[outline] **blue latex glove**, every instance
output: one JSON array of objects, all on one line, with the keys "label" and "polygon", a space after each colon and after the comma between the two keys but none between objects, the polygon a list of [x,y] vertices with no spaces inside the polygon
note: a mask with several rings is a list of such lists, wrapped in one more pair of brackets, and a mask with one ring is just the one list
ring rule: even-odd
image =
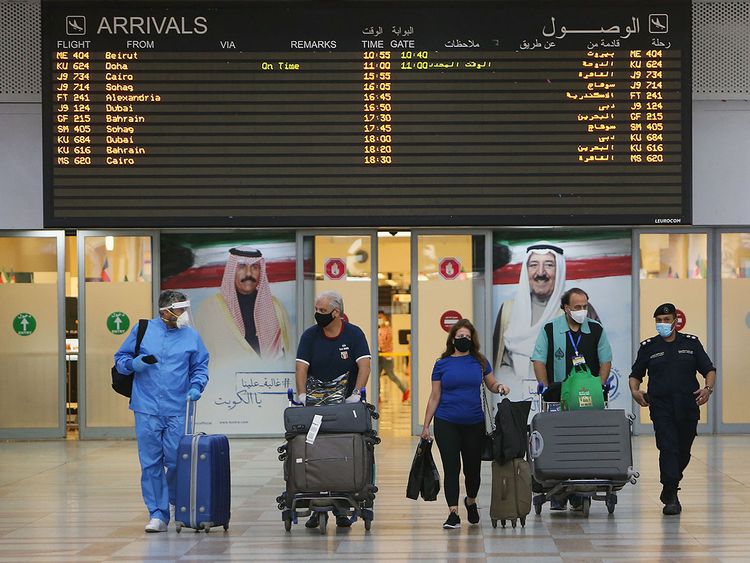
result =
[{"label": "blue latex glove", "polygon": [[132,370],[137,373],[141,373],[143,371],[147,368],[149,364],[143,361],[144,355],[142,354],[132,359]]},{"label": "blue latex glove", "polygon": [[197,388],[193,387],[191,387],[188,392],[187,397],[188,400],[193,401],[197,401],[201,398],[202,394],[201,393]]}]

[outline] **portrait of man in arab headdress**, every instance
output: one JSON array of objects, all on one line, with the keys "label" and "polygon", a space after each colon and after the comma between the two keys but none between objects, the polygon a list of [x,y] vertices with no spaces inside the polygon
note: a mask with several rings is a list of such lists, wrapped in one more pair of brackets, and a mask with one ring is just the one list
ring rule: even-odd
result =
[{"label": "portrait of man in arab headdress", "polygon": [[283,306],[272,294],[266,271],[266,263],[260,251],[252,247],[243,246],[230,249],[219,292],[202,302],[196,315],[196,324],[213,358],[232,357],[242,353],[266,359],[279,359],[290,353],[289,340],[289,322],[287,313]]},{"label": "portrait of man in arab headdress", "polygon": [[[535,392],[537,383],[531,362],[531,358],[538,335],[546,323],[562,313],[560,298],[565,291],[566,265],[563,248],[546,242],[540,242],[527,247],[522,264],[515,298],[503,302],[496,318],[493,336],[493,363],[496,377],[511,388],[511,400],[527,400]],[[596,313],[590,305],[589,316],[596,319]]]}]

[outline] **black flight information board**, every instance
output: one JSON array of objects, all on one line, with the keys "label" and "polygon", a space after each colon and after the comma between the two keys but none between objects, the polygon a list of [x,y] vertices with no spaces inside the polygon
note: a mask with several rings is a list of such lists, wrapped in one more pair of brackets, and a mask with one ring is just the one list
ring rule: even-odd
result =
[{"label": "black flight information board", "polygon": [[54,227],[316,227],[687,224],[691,221],[690,3],[682,1],[392,2],[361,1],[291,2],[73,2],[46,0],[42,2],[44,91],[43,96],[45,226]]}]

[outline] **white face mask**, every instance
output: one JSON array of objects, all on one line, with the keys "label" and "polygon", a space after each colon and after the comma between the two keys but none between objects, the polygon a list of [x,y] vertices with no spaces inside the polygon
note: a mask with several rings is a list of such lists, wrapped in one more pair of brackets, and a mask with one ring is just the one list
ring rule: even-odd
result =
[{"label": "white face mask", "polygon": [[570,311],[570,316],[572,320],[579,324],[583,323],[587,316],[587,308],[582,310]]},{"label": "white face mask", "polygon": [[176,320],[176,327],[178,328],[182,328],[186,327],[191,325],[190,324],[189,316],[187,313],[183,312]]}]

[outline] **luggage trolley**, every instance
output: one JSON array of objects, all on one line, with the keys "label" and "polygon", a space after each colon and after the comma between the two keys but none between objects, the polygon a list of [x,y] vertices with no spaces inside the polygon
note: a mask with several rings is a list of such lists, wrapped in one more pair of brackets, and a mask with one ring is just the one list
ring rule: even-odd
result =
[{"label": "luggage trolley", "polygon": [[[368,440],[368,451],[371,456],[372,462],[370,483],[363,494],[356,494],[333,491],[307,492],[301,492],[290,495],[287,490],[277,497],[278,509],[282,511],[282,518],[286,532],[290,532],[293,524],[298,524],[299,517],[308,517],[315,513],[319,513],[319,531],[322,535],[326,534],[330,511],[347,516],[351,524],[362,518],[366,532],[370,530],[374,516],[373,510],[375,495],[378,491],[375,481],[375,469],[374,446],[380,443],[380,439],[373,430]],[[285,481],[288,477],[286,464],[288,443],[277,448],[279,460],[284,462]],[[287,392],[290,406],[305,406],[293,399],[293,391],[290,387]],[[367,404],[372,419],[376,419],[380,416],[375,410],[374,406]],[[361,401],[366,404],[366,390],[361,388]]]},{"label": "luggage trolley", "polygon": [[[609,427],[616,428],[608,438],[612,440],[606,444],[609,451],[607,455],[611,455],[611,444],[619,442],[622,447],[618,453],[619,459],[613,461],[613,466],[620,462],[621,469],[613,471],[612,467],[601,469],[590,468],[582,469],[561,460],[559,467],[553,468],[547,475],[545,470],[550,469],[539,467],[545,448],[545,440],[542,429],[536,429],[533,418],[529,440],[529,458],[534,478],[534,495],[532,500],[535,514],[540,515],[544,504],[550,500],[565,501],[572,495],[582,496],[582,510],[584,517],[588,517],[592,500],[603,501],[609,514],[613,514],[617,503],[617,493],[628,483],[635,484],[640,476],[632,467],[632,451],[630,437],[634,416],[620,409],[561,412],[560,403],[555,401],[545,401],[540,388],[538,394],[540,412],[535,417],[553,412],[552,417],[567,417],[566,424],[558,424],[560,437],[564,436],[566,443],[562,448],[587,450],[594,452],[603,444],[587,438],[584,417],[607,417],[610,421]],[[575,441],[575,424],[581,424],[580,440]],[[546,446],[548,450],[556,448],[548,436]],[[571,422],[571,415],[578,420]],[[619,415],[623,419],[616,420]]]}]

